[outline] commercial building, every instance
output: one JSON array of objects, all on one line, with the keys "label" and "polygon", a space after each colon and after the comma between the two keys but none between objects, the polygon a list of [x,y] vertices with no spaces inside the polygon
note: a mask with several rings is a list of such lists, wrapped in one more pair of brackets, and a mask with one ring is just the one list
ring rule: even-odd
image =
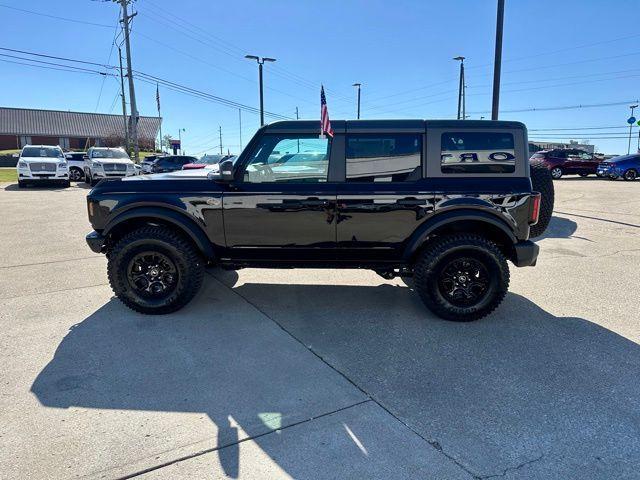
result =
[{"label": "commercial building", "polygon": [[[83,150],[91,146],[123,146],[125,137],[123,116],[119,115],[78,112],[0,107],[0,150],[18,149],[27,144],[43,144],[60,145],[63,149],[72,150]],[[140,116],[138,120],[138,135],[141,148],[153,148],[157,137],[161,118]]]}]

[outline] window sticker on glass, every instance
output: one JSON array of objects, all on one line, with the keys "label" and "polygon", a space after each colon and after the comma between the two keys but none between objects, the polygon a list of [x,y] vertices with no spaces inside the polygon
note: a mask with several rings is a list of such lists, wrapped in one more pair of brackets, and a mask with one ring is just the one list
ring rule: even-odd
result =
[{"label": "window sticker on glass", "polygon": [[483,173],[513,173],[515,169],[515,151],[513,134],[507,133],[470,132],[446,132],[441,135],[441,173],[468,173],[472,174]]}]

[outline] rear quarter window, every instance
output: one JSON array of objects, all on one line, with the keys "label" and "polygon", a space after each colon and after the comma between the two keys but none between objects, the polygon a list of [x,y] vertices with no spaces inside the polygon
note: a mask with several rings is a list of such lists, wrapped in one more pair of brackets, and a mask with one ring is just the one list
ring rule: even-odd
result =
[{"label": "rear quarter window", "polygon": [[444,132],[441,136],[441,173],[446,174],[510,173],[515,172],[515,148],[513,134],[505,132]]}]

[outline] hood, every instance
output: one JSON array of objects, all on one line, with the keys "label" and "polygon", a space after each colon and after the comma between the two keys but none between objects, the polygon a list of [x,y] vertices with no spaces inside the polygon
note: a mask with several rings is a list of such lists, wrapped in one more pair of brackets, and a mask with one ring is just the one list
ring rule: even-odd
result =
[{"label": "hood", "polygon": [[123,178],[122,181],[139,181],[162,180],[168,180],[195,179],[193,178],[202,179],[206,179],[208,174],[212,170],[204,168],[200,169],[180,170],[172,172],[161,173],[133,176]]}]

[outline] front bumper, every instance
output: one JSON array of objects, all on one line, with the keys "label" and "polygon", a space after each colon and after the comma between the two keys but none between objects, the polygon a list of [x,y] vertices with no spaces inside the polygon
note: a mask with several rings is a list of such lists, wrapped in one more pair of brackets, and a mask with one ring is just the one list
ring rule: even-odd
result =
[{"label": "front bumper", "polygon": [[69,180],[68,170],[52,172],[36,173],[21,168],[18,172],[18,176],[19,180],[32,182],[35,181],[65,181]]},{"label": "front bumper", "polygon": [[539,246],[530,240],[526,240],[514,244],[514,252],[512,261],[517,267],[534,266],[536,265],[539,250]]},{"label": "front bumper", "polygon": [[89,247],[93,252],[97,253],[101,253],[105,244],[105,237],[97,231],[93,231],[86,235],[86,241]]}]

